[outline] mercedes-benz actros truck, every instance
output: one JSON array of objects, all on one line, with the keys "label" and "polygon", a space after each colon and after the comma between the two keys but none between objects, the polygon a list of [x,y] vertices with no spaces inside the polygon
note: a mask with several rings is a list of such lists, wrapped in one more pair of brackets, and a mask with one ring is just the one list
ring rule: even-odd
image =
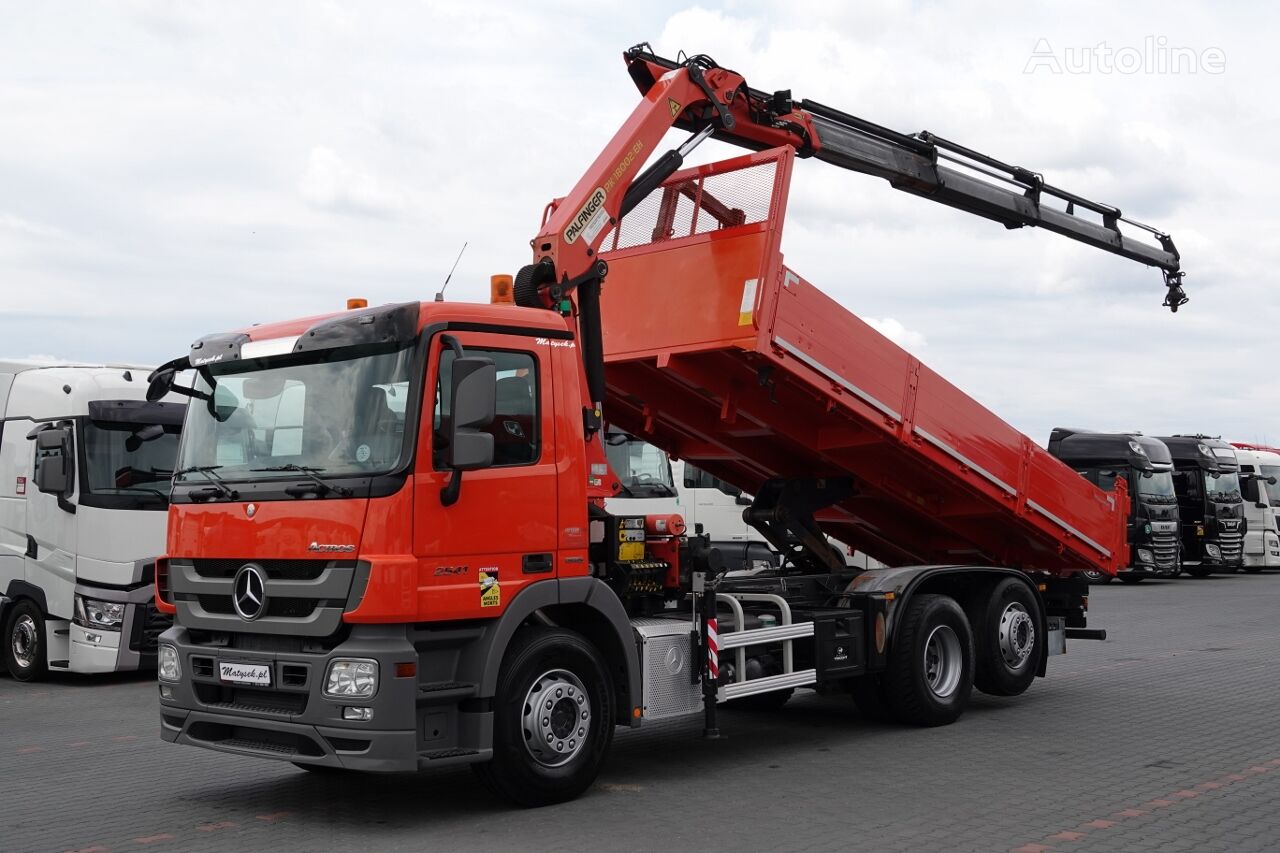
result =
[{"label": "mercedes-benz actros truck", "polygon": [[[1059,427],[1052,430],[1047,450],[1096,486],[1111,491],[1119,478],[1126,481],[1131,499],[1128,527],[1131,563],[1115,574],[1122,582],[1137,583],[1148,577],[1176,577],[1180,572],[1180,528],[1178,503],[1174,487],[1172,456],[1167,446],[1160,440],[1137,433],[1105,433]],[[1085,574],[1092,583],[1107,583],[1112,577],[1099,572],[1089,572]]]},{"label": "mercedes-benz actros truck", "polygon": [[154,559],[163,552],[171,479],[185,407],[183,402],[145,400],[147,367],[0,361],[0,621],[3,668],[18,681],[37,681],[51,672],[98,673],[154,667],[158,636],[171,622],[153,606]]}]

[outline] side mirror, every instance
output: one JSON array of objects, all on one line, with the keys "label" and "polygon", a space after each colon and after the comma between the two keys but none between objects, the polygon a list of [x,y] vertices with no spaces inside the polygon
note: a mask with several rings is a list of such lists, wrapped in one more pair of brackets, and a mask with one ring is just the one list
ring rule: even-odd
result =
[{"label": "side mirror", "polygon": [[177,371],[173,368],[159,368],[148,377],[148,386],[145,396],[147,402],[158,402],[172,391],[176,379]]},{"label": "side mirror", "polygon": [[67,500],[67,496],[72,490],[74,479],[74,463],[72,430],[70,426],[57,427],[50,425],[39,429],[28,436],[36,441],[37,468],[35,474],[35,486],[41,493],[57,495],[59,508],[74,513],[74,506]]},{"label": "side mirror", "polygon": [[494,457],[494,437],[486,429],[493,423],[496,411],[497,370],[492,358],[477,356],[462,356],[453,361],[448,395],[450,403],[445,464],[453,473],[449,483],[442,492],[442,502],[446,507],[456,502],[460,491],[461,472],[491,467]]},{"label": "side mirror", "polygon": [[1265,509],[1269,508],[1269,504],[1263,501],[1255,501],[1255,507],[1261,509]]},{"label": "side mirror", "polygon": [[1274,476],[1269,476],[1265,482],[1269,485],[1273,486],[1277,484],[1277,478]]},{"label": "side mirror", "polygon": [[160,437],[164,434],[164,427],[159,424],[148,424],[127,437],[124,444],[126,451],[131,452],[135,452],[141,447],[143,443],[154,440]]}]

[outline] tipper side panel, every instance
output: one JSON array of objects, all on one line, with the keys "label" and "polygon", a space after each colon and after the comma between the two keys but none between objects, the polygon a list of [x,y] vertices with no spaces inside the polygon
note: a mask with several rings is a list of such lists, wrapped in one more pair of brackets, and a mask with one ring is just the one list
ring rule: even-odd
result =
[{"label": "tipper side panel", "polygon": [[827,532],[885,562],[995,564],[1059,572],[1088,568],[1112,573],[1125,564],[1126,495],[1098,489],[781,263],[780,239],[793,152],[780,148],[678,173],[623,220],[605,242],[610,271],[603,297],[608,417],[613,423],[750,492],[772,477],[854,477],[856,494],[818,516]]}]

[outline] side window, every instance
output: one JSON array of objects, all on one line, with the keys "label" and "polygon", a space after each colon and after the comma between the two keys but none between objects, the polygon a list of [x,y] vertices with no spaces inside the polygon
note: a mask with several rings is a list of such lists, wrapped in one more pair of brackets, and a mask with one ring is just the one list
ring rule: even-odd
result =
[{"label": "side window", "polygon": [[707,488],[716,489],[735,498],[742,494],[742,490],[690,464],[685,463],[684,484],[686,488]]},{"label": "side window", "polygon": [[[494,436],[494,467],[535,464],[541,457],[540,428],[540,396],[536,357],[532,353],[500,350],[484,350],[468,347],[465,354],[492,357],[497,368],[497,382],[495,418],[489,430]],[[444,446],[446,430],[442,428],[449,416],[447,395],[454,357],[452,350],[445,350],[441,355],[435,394],[433,418],[433,464],[436,469],[444,469]]]}]

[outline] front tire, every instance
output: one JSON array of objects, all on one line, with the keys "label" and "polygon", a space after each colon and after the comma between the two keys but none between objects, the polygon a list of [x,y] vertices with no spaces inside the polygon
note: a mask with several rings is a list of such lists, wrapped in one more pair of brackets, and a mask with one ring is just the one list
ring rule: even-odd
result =
[{"label": "front tire", "polygon": [[580,635],[565,629],[528,629],[515,639],[505,656],[499,676],[494,709],[494,756],[491,761],[472,766],[483,783],[498,795],[519,806],[534,807],[568,801],[578,796],[594,782],[610,745],[615,723],[613,688],[599,652]]},{"label": "front tire", "polygon": [[14,679],[24,682],[42,681],[48,674],[47,655],[43,615],[39,607],[31,600],[20,600],[12,606],[5,622],[3,656],[5,667]]},{"label": "front tire", "polygon": [[995,585],[989,596],[982,597],[970,610],[970,624],[974,634],[975,660],[974,686],[982,692],[996,696],[1016,696],[1026,691],[1034,680],[1039,664],[1043,639],[1038,632],[1039,607],[1035,597],[1027,585],[1013,578],[1005,578]]},{"label": "front tire", "polygon": [[888,666],[883,676],[883,685],[886,698],[896,717],[904,722],[929,727],[950,724],[962,714],[967,705],[974,679],[974,643],[968,620],[957,602],[946,595],[920,594],[911,599],[892,637]]}]

